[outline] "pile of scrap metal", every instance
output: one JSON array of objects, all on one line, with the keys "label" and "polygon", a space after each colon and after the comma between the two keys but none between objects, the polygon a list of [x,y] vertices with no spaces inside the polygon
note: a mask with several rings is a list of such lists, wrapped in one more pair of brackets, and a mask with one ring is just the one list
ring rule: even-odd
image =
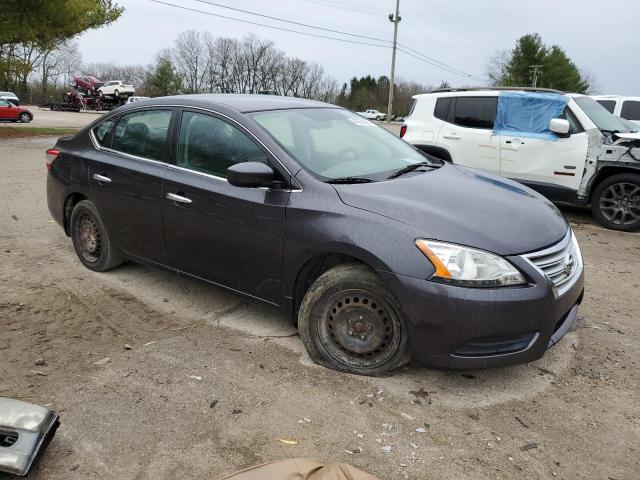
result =
[{"label": "pile of scrap metal", "polygon": [[13,399],[0,397],[0,471],[16,475],[26,475],[34,463],[53,437],[59,425],[59,418],[57,414],[43,407]]},{"label": "pile of scrap metal", "polygon": [[226,477],[220,480],[378,480],[377,478],[360,470],[346,464],[335,464],[323,465],[313,460],[307,459],[289,459],[284,461],[266,463],[242,471]]}]

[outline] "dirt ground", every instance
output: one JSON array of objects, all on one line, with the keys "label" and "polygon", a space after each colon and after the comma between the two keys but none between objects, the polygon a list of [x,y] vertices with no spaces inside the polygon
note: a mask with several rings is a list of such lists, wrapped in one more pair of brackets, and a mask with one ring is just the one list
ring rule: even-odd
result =
[{"label": "dirt ground", "polygon": [[[575,329],[536,363],[484,371],[444,372],[407,366],[390,378],[365,378],[337,373],[311,364],[292,326],[276,315],[216,288],[132,263],[100,275],[84,268],[76,258],[70,242],[58,225],[51,222],[46,206],[44,152],[54,138],[0,140],[0,395],[47,405],[60,413],[62,425],[29,479],[212,479],[253,464],[290,457],[310,457],[321,461],[348,462],[383,479],[640,479],[640,299],[640,235],[608,231],[595,224],[584,210],[566,209],[581,243],[586,264],[586,295]],[[279,439],[296,439],[299,445],[287,445]]]}]

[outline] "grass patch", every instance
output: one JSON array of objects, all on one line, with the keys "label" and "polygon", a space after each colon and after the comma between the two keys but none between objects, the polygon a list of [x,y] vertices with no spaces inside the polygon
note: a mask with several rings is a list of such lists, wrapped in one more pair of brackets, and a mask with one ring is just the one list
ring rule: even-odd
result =
[{"label": "grass patch", "polygon": [[78,132],[80,128],[66,128],[44,127],[4,127],[0,126],[0,139],[21,138],[39,136],[56,136],[58,137],[72,135]]}]

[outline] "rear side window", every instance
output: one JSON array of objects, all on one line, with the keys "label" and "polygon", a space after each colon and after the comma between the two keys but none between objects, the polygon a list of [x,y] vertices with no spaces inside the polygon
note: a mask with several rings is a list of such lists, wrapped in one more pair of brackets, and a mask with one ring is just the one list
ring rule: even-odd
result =
[{"label": "rear side window", "polygon": [[172,110],[145,110],[124,115],[120,118],[114,132],[111,149],[121,152],[156,161],[162,161],[166,143],[167,134],[172,114]]},{"label": "rear side window", "polygon": [[108,120],[104,121],[97,126],[93,128],[93,132],[94,136],[98,143],[102,146],[108,147],[109,145],[107,143],[109,138],[109,134],[115,123],[113,119]]},{"label": "rear side window", "polygon": [[437,99],[434,111],[434,116],[440,120],[447,121],[448,119],[449,110],[451,102],[451,97],[442,97]]},{"label": "rear side window", "polygon": [[497,108],[498,97],[458,97],[455,101],[453,123],[462,127],[484,129],[493,129]]},{"label": "rear side window", "polygon": [[614,113],[616,102],[613,100],[597,100],[598,104],[599,103],[612,114]]},{"label": "rear side window", "polygon": [[621,112],[621,117],[622,117],[628,120],[640,120],[640,101],[624,101]]},{"label": "rear side window", "polygon": [[240,162],[257,161],[267,163],[267,156],[258,146],[236,127],[214,116],[186,111],[182,114],[177,161],[178,166],[225,178],[227,168]]}]

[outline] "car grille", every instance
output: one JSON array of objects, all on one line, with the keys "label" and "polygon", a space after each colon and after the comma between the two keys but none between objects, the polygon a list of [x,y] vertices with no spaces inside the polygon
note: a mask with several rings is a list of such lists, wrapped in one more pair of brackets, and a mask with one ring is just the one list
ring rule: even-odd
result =
[{"label": "car grille", "polygon": [[551,247],[543,250],[523,255],[524,258],[528,261],[542,274],[548,279],[556,290],[558,296],[560,296],[568,290],[573,283],[572,279],[577,278],[582,268],[582,260],[580,251],[576,248],[576,244],[572,240],[572,232],[570,230],[564,239]]}]

